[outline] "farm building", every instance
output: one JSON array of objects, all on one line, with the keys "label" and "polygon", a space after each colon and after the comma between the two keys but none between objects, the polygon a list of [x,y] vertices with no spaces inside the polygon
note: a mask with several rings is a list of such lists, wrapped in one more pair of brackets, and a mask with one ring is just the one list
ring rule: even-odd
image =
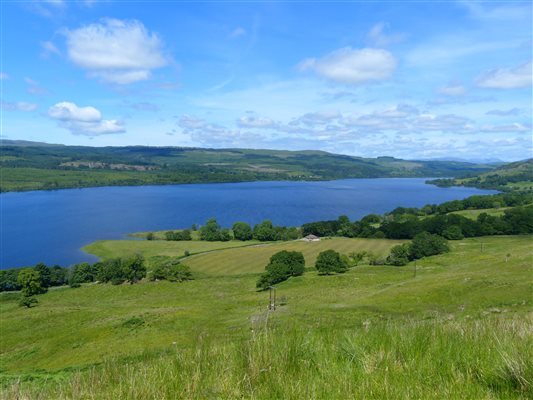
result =
[{"label": "farm building", "polygon": [[305,241],[310,242],[320,241],[320,237],[318,237],[314,235],[311,234],[306,236],[301,240]]}]

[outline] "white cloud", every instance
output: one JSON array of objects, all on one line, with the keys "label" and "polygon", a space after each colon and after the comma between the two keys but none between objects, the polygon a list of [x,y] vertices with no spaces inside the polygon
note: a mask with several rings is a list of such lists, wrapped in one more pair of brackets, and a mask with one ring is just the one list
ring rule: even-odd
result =
[{"label": "white cloud", "polygon": [[265,129],[269,128],[271,129],[276,128],[277,124],[272,120],[268,118],[261,117],[253,115],[246,116],[240,117],[237,121],[237,125],[242,128],[261,128]]},{"label": "white cloud", "polygon": [[485,113],[487,114],[485,115],[507,116],[516,116],[522,114],[523,110],[520,109],[516,107],[508,110],[491,110]]},{"label": "white cloud", "polygon": [[148,32],[142,23],[136,20],[103,19],[100,23],[88,25],[72,31],[66,31],[68,57],[74,63],[89,72],[89,76],[99,78],[106,82],[118,84],[128,84],[149,79],[152,70],[167,65],[169,60],[163,53],[163,44],[158,34]]},{"label": "white cloud", "polygon": [[346,47],[335,51],[319,59],[311,58],[304,60],[298,65],[298,70],[303,71],[311,70],[322,77],[337,82],[347,84],[359,84],[371,81],[375,81],[384,80],[390,77],[396,68],[396,60],[392,54],[386,50],[369,48],[359,49],[354,49]]},{"label": "white cloud", "polygon": [[506,89],[518,88],[531,86],[533,81],[532,76],[532,62],[528,62],[513,68],[502,68],[493,70],[485,73],[476,80],[477,85],[483,88]]},{"label": "white cloud", "polygon": [[3,100],[0,104],[2,109],[3,109],[7,111],[13,111],[30,112],[34,111],[38,108],[37,104],[24,102],[3,102]]},{"label": "white cloud", "polygon": [[41,95],[45,95],[49,92],[44,88],[39,84],[39,83],[34,80],[30,78],[26,77],[24,79],[27,85],[28,85],[26,91],[30,94],[39,96]]},{"label": "white cloud", "polygon": [[4,72],[0,72],[0,80],[5,80],[9,79],[9,74],[8,74]]},{"label": "white cloud", "polygon": [[450,83],[449,85],[445,86],[442,87],[438,89],[438,93],[448,96],[461,96],[465,94],[466,90],[463,85],[462,85],[458,83]]},{"label": "white cloud", "polygon": [[48,58],[50,55],[54,54],[59,55],[61,54],[59,50],[52,41],[45,41],[41,43],[41,47],[42,51],[41,52],[41,56],[44,58]]},{"label": "white cloud", "polygon": [[291,124],[301,123],[305,125],[321,125],[329,123],[337,119],[341,116],[340,113],[333,111],[323,111],[321,112],[317,112],[307,113],[296,119]]},{"label": "white cloud", "polygon": [[509,132],[519,133],[524,132],[531,132],[532,128],[530,124],[512,123],[513,124],[496,126],[486,125],[481,127],[480,130],[486,132],[508,133]]},{"label": "white cloud", "polygon": [[48,113],[49,117],[58,120],[60,126],[71,131],[72,134],[90,136],[97,136],[106,134],[123,133],[125,129],[122,123],[116,120],[102,120],[101,112],[92,106],[80,107],[73,103],[69,102],[60,102],[49,108]]},{"label": "white cloud", "polygon": [[368,32],[367,37],[368,42],[373,46],[380,47],[385,47],[390,45],[396,43],[400,42],[405,39],[405,34],[394,34],[388,35],[383,32],[389,26],[383,22],[380,22],[372,27],[370,31]]},{"label": "white cloud", "polygon": [[229,36],[230,38],[234,39],[246,35],[246,31],[245,29],[241,27],[238,27],[232,31]]},{"label": "white cloud", "polygon": [[181,116],[178,125],[181,127],[186,130],[191,129],[200,129],[206,126],[207,122],[205,120],[189,115],[185,114]]}]

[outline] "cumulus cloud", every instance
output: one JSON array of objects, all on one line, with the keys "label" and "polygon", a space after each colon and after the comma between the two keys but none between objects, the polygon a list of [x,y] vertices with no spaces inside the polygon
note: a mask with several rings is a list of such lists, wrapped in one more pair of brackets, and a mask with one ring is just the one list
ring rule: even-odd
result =
[{"label": "cumulus cloud", "polygon": [[497,89],[509,89],[527,87],[531,86],[533,81],[532,74],[532,62],[528,62],[512,68],[502,68],[489,71],[483,74],[477,78],[476,82],[479,87]]},{"label": "cumulus cloud", "polygon": [[380,22],[371,28],[367,35],[367,40],[372,46],[381,47],[385,47],[395,43],[402,42],[405,38],[405,34],[391,34],[389,35],[384,32],[388,26],[385,22]]},{"label": "cumulus cloud", "polygon": [[169,61],[163,52],[163,42],[156,33],[150,33],[141,22],[134,20],[103,19],[100,23],[84,26],[78,29],[65,31],[67,42],[67,51],[69,59],[75,64],[89,72],[89,76],[98,78],[106,82],[118,84],[128,84],[149,79],[153,70],[167,65]]},{"label": "cumulus cloud", "polygon": [[180,118],[178,125],[185,130],[189,130],[200,129],[206,126],[207,124],[208,123],[204,120],[187,114],[183,114]]},{"label": "cumulus cloud", "polygon": [[359,84],[372,81],[378,81],[388,79],[395,70],[397,62],[393,55],[388,51],[381,49],[366,48],[362,49],[354,49],[346,47],[335,51],[321,58],[310,58],[302,61],[298,66],[299,71],[313,71],[318,75],[326,79],[345,84]]},{"label": "cumulus cloud", "polygon": [[448,96],[461,96],[465,94],[466,90],[463,85],[462,85],[458,83],[450,83],[449,85],[441,87],[438,89],[438,93]]},{"label": "cumulus cloud", "polygon": [[513,109],[505,110],[491,110],[487,112],[486,111],[486,115],[505,116],[516,116],[522,114],[522,110],[518,108],[511,108]]},{"label": "cumulus cloud", "polygon": [[307,113],[301,116],[295,120],[290,123],[293,124],[315,125],[321,125],[330,123],[337,119],[341,116],[340,113],[333,111],[324,111],[320,112],[315,112]]},{"label": "cumulus cloud", "polygon": [[30,112],[34,111],[38,108],[37,104],[24,102],[3,102],[3,100],[0,104],[2,109],[3,109],[7,111],[13,111]]},{"label": "cumulus cloud", "polygon": [[103,120],[101,112],[92,106],[80,107],[73,103],[69,102],[60,102],[49,108],[48,112],[48,116],[58,121],[59,126],[64,128],[70,130],[72,134],[90,136],[96,136],[109,134],[124,133],[125,129],[122,123],[116,120]]},{"label": "cumulus cloud", "polygon": [[268,129],[268,128],[272,129],[276,128],[277,124],[272,120],[268,118],[261,117],[253,115],[249,115],[238,118],[237,125],[242,128],[259,128]]}]

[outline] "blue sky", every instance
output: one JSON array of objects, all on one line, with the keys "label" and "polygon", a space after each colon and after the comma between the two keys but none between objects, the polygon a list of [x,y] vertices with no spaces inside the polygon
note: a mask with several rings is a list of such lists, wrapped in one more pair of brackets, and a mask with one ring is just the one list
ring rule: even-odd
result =
[{"label": "blue sky", "polygon": [[369,157],[386,155],[409,159],[442,158],[519,160],[532,156],[532,2],[458,1],[435,2],[405,1],[326,2],[264,1],[159,2],[95,1],[6,1],[1,1],[1,72],[2,138],[97,146],[128,145],[270,148],[295,150],[312,149]]}]

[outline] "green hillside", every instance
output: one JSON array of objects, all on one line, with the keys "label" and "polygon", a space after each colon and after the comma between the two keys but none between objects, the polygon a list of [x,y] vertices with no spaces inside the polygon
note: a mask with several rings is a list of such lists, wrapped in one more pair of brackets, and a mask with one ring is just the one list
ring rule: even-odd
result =
[{"label": "green hillside", "polygon": [[190,148],[133,146],[121,147],[90,147],[55,145],[3,140],[0,146],[0,164],[3,173],[0,185],[0,191],[15,191],[117,185],[131,185],[272,180],[322,180],[348,178],[458,176],[492,170],[494,166],[451,161],[407,161],[390,157],[364,158],[333,154],[321,151],[298,151]]},{"label": "green hillside", "polygon": [[[525,399],[533,396],[533,321],[531,317],[532,269],[531,236],[487,237],[451,242],[452,252],[418,261],[416,277],[413,263],[403,267],[358,265],[342,275],[320,276],[312,271],[277,285],[278,310],[267,312],[268,293],[254,291],[258,273],[248,273],[248,262],[264,257],[265,246],[208,253],[197,258],[215,255],[221,259],[233,259],[241,275],[209,276],[208,260],[191,268],[200,270],[204,264],[203,277],[185,283],[147,282],[131,285],[88,284],[76,289],[58,288],[40,296],[39,306],[25,310],[17,305],[18,293],[0,293],[0,366],[3,398],[79,399],[84,398],[114,399],[215,398],[293,399],[310,398],[384,398]],[[363,247],[374,242],[385,249],[390,241],[373,240],[365,243],[352,239]]]},{"label": "green hillside", "polygon": [[453,186],[468,186],[489,189],[495,189],[505,191],[533,191],[533,158],[524,161],[509,163],[490,171],[468,177],[456,179],[439,179],[428,182],[444,187]]}]

